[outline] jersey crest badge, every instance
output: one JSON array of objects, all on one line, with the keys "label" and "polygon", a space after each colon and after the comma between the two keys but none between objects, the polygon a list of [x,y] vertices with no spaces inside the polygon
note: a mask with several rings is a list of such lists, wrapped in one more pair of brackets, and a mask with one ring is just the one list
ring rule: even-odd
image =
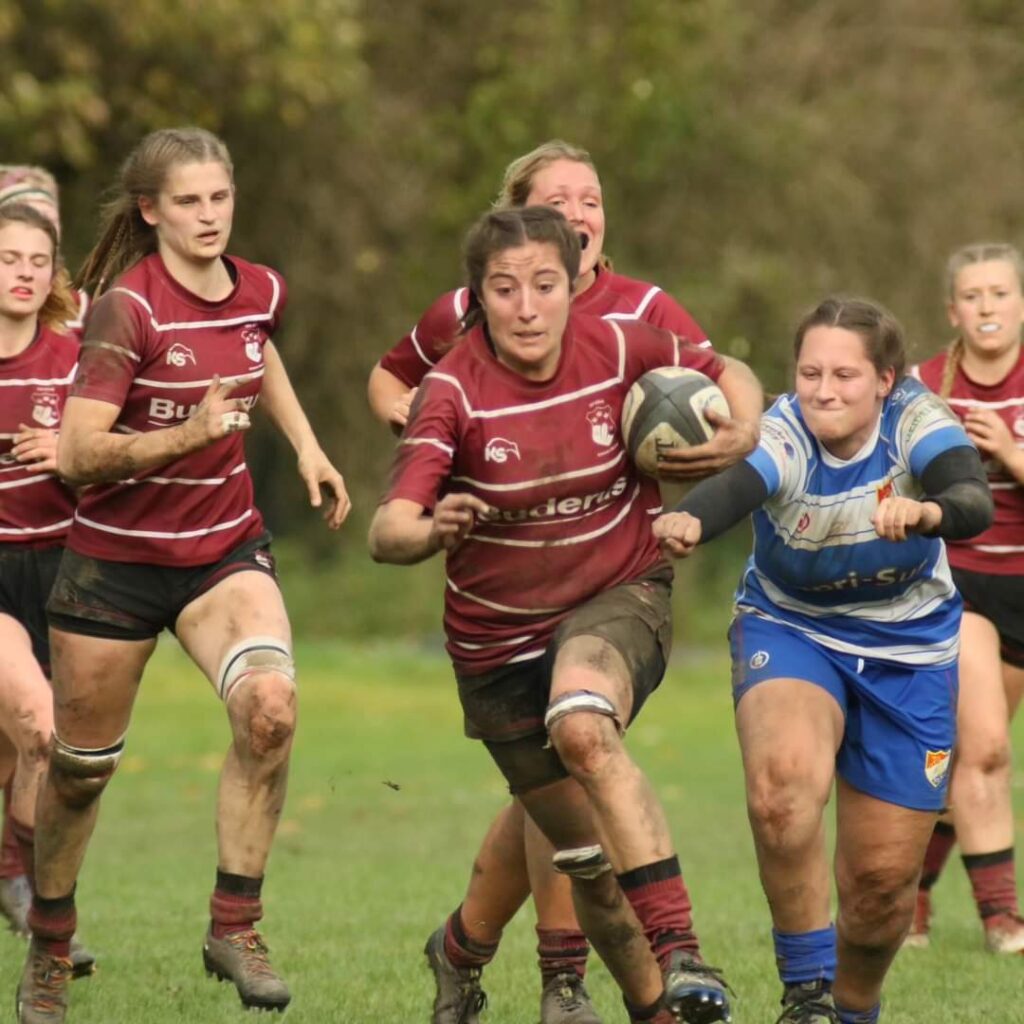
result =
[{"label": "jersey crest badge", "polygon": [[166,364],[178,368],[182,368],[189,364],[196,366],[196,359],[192,350],[180,342],[175,342],[168,350],[166,356]]},{"label": "jersey crest badge", "polygon": [[929,783],[935,788],[939,788],[945,780],[950,768],[951,750],[934,751],[930,750],[926,751],[924,771]]},{"label": "jersey crest badge", "polygon": [[60,420],[59,401],[57,393],[49,388],[41,388],[32,392],[30,396],[32,404],[32,419],[44,427],[53,428],[57,426]]},{"label": "jersey crest badge", "polygon": [[615,442],[616,421],[611,406],[602,399],[591,404],[586,414],[586,418],[591,428],[591,437],[595,444],[603,448],[611,447]]},{"label": "jersey crest badge", "polygon": [[254,324],[248,324],[241,329],[241,336],[244,344],[245,352],[251,363],[258,364],[262,362],[263,358],[262,350],[264,339],[264,335],[260,327]]},{"label": "jersey crest badge", "polygon": [[768,652],[763,650],[758,650],[749,660],[749,665],[751,669],[756,671],[765,667],[770,662],[770,656]]},{"label": "jersey crest badge", "polygon": [[490,439],[484,449],[484,456],[485,462],[492,462],[503,464],[513,457],[517,460],[521,460],[520,450],[515,442],[499,437]]},{"label": "jersey crest badge", "polygon": [[888,478],[876,488],[876,497],[879,504],[886,499],[892,497],[894,491],[892,478]]}]

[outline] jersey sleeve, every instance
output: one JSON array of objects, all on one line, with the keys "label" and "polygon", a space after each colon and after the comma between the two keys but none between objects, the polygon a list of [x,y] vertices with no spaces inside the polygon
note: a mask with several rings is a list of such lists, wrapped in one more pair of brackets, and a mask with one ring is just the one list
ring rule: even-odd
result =
[{"label": "jersey sleeve", "polygon": [[432,304],[409,333],[387,352],[380,361],[381,367],[391,373],[410,388],[417,387],[424,377],[443,356],[457,343],[462,317],[466,310],[468,296],[465,288],[444,294]]},{"label": "jersey sleeve", "polygon": [[926,466],[939,454],[953,448],[973,445],[959,421],[944,402],[917,380],[901,382],[899,389],[910,394],[893,398],[902,403],[896,423],[895,442],[902,461],[909,467],[912,475],[919,479]]},{"label": "jersey sleeve", "polygon": [[626,380],[634,380],[651,369],[667,366],[682,366],[701,372],[716,382],[725,368],[725,362],[711,348],[701,348],[690,343],[672,332],[644,323],[624,323],[619,325],[625,337],[626,357]]},{"label": "jersey sleeve", "polygon": [[669,330],[691,345],[705,348],[711,346],[707,334],[690,313],[672,297],[659,289],[649,305],[644,319],[650,324]]},{"label": "jersey sleeve", "polygon": [[273,334],[279,329],[285,308],[288,302],[288,290],[286,281],[281,274],[268,268],[268,272],[276,288],[276,301],[272,299],[271,320],[269,333]]},{"label": "jersey sleeve", "polygon": [[456,393],[451,384],[428,376],[420,387],[410,412],[410,417],[397,449],[390,485],[384,500],[403,499],[412,501],[430,510],[444,489],[455,459],[461,414]]},{"label": "jersey sleeve", "polygon": [[758,445],[746,460],[759,474],[767,487],[769,497],[776,496],[786,500],[804,490],[809,460],[805,439],[799,436],[795,428],[777,413],[778,403],[762,416],[760,424],[760,439]]},{"label": "jersey sleeve", "polygon": [[146,343],[150,328],[145,311],[140,304],[122,291],[113,290],[103,295],[92,305],[84,331],[77,373],[71,389],[71,396],[104,401],[121,408],[145,355]]}]

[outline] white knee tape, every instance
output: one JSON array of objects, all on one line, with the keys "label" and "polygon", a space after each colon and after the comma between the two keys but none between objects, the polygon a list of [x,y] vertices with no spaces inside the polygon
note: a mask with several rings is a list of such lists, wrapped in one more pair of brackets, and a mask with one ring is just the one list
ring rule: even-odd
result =
[{"label": "white knee tape", "polygon": [[544,720],[545,728],[550,731],[552,724],[567,715],[578,712],[594,713],[612,718],[621,733],[622,727],[615,707],[609,699],[600,693],[587,690],[578,690],[564,693],[548,705]]},{"label": "white knee tape", "polygon": [[290,649],[284,641],[274,637],[250,637],[230,649],[223,659],[218,672],[217,690],[221,699],[226,703],[245,677],[257,672],[273,671],[285,676],[294,684],[295,676],[295,667]]},{"label": "white knee tape", "polygon": [[54,732],[52,735],[50,761],[51,765],[69,775],[85,779],[109,776],[115,771],[123,752],[126,737],[122,735],[115,743],[103,748],[92,748],[74,747],[66,743]]},{"label": "white knee tape", "polygon": [[595,844],[590,846],[556,851],[553,856],[553,866],[558,872],[582,879],[593,880],[612,870],[612,866],[607,859],[600,844]]}]

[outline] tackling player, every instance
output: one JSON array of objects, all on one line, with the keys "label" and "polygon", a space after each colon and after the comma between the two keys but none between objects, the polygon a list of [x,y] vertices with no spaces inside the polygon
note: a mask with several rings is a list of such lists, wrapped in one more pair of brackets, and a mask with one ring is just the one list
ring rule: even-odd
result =
[{"label": "tackling player", "polygon": [[[886,311],[864,300],[828,299],[805,317],[796,331],[796,393],[780,398],[763,418],[760,445],[746,460],[692,489],[676,511],[656,519],[654,531],[666,553],[679,558],[754,512],[754,551],[738,589],[731,639],[737,729],[744,761],[748,806],[761,875],[771,912],[776,958],[784,988],[781,1024],[871,1024],[878,1020],[883,979],[911,921],[920,862],[944,798],[955,734],[956,666],[961,603],[950,575],[943,540],[971,537],[991,523],[992,503],[978,453],[955,418],[920,382],[906,377],[902,329]],[[834,783],[837,791],[836,876],[840,907],[835,927],[830,922],[830,891],[823,813]]]},{"label": "tackling player", "polygon": [[1010,245],[971,245],[952,254],[947,269],[948,316],[959,334],[947,350],[910,371],[950,403],[983,455],[995,505],[995,520],[988,532],[948,546],[953,579],[964,600],[959,668],[961,685],[957,714],[958,740],[950,785],[950,815],[938,823],[926,853],[914,921],[907,945],[927,945],[931,909],[930,892],[955,842],[959,843],[984,931],[986,949],[998,953],[1024,952],[1024,923],[1019,912],[1014,861],[1009,723],[1024,691],[1024,451],[1024,362],[1021,350],[1021,326],[1024,319],[1021,254]]},{"label": "tackling player", "polygon": [[66,406],[57,455],[59,473],[72,484],[89,484],[76,511],[48,607],[54,671],[55,717],[50,769],[38,806],[35,895],[29,917],[33,937],[17,996],[21,1024],[60,1024],[67,1005],[68,941],[75,925],[75,885],[98,811],[99,797],[118,764],[138,683],[161,630],[171,628],[225,705],[233,739],[220,779],[217,813],[218,867],[203,958],[208,973],[233,981],[245,1006],[282,1009],[290,999],[288,988],[271,967],[258,930],[264,868],[284,799],[297,704],[289,627],[260,513],[254,508],[242,437],[257,396],[298,454],[298,468],[314,506],[321,505],[320,486],[329,491],[328,526],[339,527],[350,506],[342,480],[319,447],[272,341],[285,301],[284,282],[275,271],[225,255],[234,213],[232,166],[224,143],[201,129],[168,129],[148,134],[127,159],[101,234],[81,274],[83,288],[97,297],[86,327],[79,369]]},{"label": "tackling player", "polygon": [[[558,212],[542,206],[491,213],[480,220],[467,239],[466,262],[471,297],[466,336],[423,380],[399,447],[394,481],[371,526],[371,552],[380,562],[413,563],[445,550],[447,571],[445,624],[469,736],[483,741],[518,799],[555,848],[555,867],[570,877],[581,923],[624,993],[632,1021],[727,1021],[729,1009],[720,975],[702,962],[692,935],[689,902],[660,805],[621,741],[622,733],[662,678],[670,640],[670,574],[650,535],[650,514],[660,503],[656,481],[639,476],[626,457],[618,428],[623,398],[636,378],[650,368],[683,363],[717,378],[735,413],[749,411],[728,428],[752,447],[761,393],[748,369],[650,326],[570,313],[570,292],[580,264],[578,235]],[[452,964],[452,939],[460,955],[485,957],[494,952],[472,934],[477,920],[463,915],[432,937],[426,949],[440,981],[434,1020],[475,1021],[483,1003],[478,964]]]}]

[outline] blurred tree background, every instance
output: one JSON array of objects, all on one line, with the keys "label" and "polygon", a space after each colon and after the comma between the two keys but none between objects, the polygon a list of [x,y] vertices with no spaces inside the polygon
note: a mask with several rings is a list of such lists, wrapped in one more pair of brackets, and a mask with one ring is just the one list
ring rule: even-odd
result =
[{"label": "blurred tree background", "polygon": [[[363,393],[368,370],[435,296],[458,282],[460,236],[495,195],[505,164],[543,140],[559,135],[590,150],[603,177],[608,219],[607,250],[621,271],[659,283],[691,309],[721,350],[749,359],[771,391],[787,386],[791,326],[801,311],[828,291],[864,293],[883,301],[901,317],[920,356],[946,342],[942,265],[950,249],[986,237],[1024,242],[1024,5],[1008,0],[541,0],[476,5],[454,0],[112,0],[0,0],[0,160],[46,164],[62,182],[67,257],[73,268],[91,245],[99,203],[120,162],[143,133],[158,127],[196,122],[225,137],[237,166],[238,210],[232,250],[283,270],[292,296],[280,346],[325,447],[343,469],[359,510],[341,538],[329,536],[303,511],[289,453],[265,430],[249,445],[263,506],[292,567],[298,626],[321,632],[413,631],[438,620],[437,567],[414,574],[370,567],[362,530],[383,483],[393,441],[369,416]],[[746,534],[702,558],[702,588],[714,581],[726,604]]]}]

